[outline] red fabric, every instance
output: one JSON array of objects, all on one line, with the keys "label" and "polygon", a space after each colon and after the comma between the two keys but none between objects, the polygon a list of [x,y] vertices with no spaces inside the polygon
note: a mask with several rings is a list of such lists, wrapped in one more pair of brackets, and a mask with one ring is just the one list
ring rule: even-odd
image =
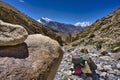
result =
[{"label": "red fabric", "polygon": [[79,67],[75,67],[75,75],[81,75],[82,73],[81,69]]}]

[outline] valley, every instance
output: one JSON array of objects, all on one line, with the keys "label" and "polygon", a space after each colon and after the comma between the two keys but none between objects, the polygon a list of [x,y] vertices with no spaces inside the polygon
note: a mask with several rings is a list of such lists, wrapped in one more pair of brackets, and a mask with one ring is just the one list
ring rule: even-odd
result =
[{"label": "valley", "polygon": [[[72,57],[74,55],[78,55],[82,54],[79,49],[86,48],[88,51],[88,53],[90,57],[95,63],[97,65],[97,69],[95,70],[96,74],[93,74],[93,78],[95,78],[91,80],[120,80],[120,7],[119,7],[113,12],[102,18],[98,20],[97,20],[92,24],[87,23],[87,26],[82,27],[81,25],[77,26],[72,24],[68,24],[62,23],[48,19],[49,18],[42,18],[38,20],[35,20],[27,15],[18,10],[12,6],[2,1],[0,1],[0,80],[90,80],[88,76],[84,76],[84,75],[79,76],[73,75],[71,70],[69,69],[73,68]],[[101,46],[101,50],[97,50],[97,45]]]}]

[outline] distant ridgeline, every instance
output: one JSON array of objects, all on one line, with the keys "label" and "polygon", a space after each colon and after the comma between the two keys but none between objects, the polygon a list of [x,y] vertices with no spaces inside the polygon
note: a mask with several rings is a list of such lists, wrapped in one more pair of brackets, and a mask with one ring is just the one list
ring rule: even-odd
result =
[{"label": "distant ridgeline", "polygon": [[68,24],[57,22],[47,18],[42,18],[37,21],[46,26],[47,26],[47,27],[55,30],[66,34],[69,34],[83,30],[83,27],[79,26],[81,25],[77,26],[70,24]]}]

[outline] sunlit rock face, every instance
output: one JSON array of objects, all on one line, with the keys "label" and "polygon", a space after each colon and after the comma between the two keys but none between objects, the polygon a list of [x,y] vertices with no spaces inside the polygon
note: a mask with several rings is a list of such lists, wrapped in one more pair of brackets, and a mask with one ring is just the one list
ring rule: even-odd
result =
[{"label": "sunlit rock face", "polygon": [[27,38],[28,34],[26,30],[24,29],[25,28],[19,25],[16,25],[4,22],[0,20],[0,46],[11,46],[23,43],[26,38]]}]

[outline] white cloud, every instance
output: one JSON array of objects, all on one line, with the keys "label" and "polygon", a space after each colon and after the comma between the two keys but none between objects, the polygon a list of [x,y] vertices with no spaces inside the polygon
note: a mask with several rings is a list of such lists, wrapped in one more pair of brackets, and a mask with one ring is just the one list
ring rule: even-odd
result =
[{"label": "white cloud", "polygon": [[19,0],[19,2],[24,2],[24,0]]},{"label": "white cloud", "polygon": [[91,25],[91,23],[89,22],[78,22],[73,25],[78,26],[85,27]]}]

